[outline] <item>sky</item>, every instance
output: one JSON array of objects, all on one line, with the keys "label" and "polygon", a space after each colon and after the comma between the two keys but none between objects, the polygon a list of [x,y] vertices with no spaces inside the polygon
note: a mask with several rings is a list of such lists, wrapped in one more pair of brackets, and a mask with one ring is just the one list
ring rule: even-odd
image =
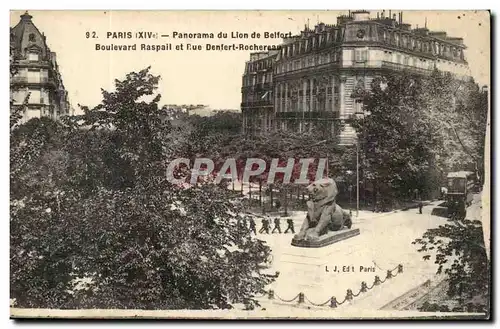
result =
[{"label": "sky", "polygon": [[[338,14],[347,14],[347,11],[321,11],[29,11],[35,25],[46,35],[48,46],[56,53],[59,66],[72,105],[78,112],[78,104],[93,107],[101,102],[101,88],[112,91],[115,79],[123,79],[127,73],[140,70],[150,66],[153,74],[161,76],[158,92],[162,95],[161,104],[205,104],[214,109],[239,109],[241,101],[241,84],[245,61],[249,59],[250,51],[166,51],[162,52],[146,51],[95,51],[95,44],[132,44],[137,43],[160,44],[171,43],[175,46],[182,43],[202,44],[239,43],[265,45],[276,45],[281,43],[281,39],[180,39],[172,39],[173,32],[194,33],[225,32],[229,35],[233,32],[252,33],[277,32],[297,34],[307,22],[312,28],[318,21],[334,25]],[[403,21],[423,28],[427,17],[427,27],[432,31],[446,31],[449,36],[462,37],[467,48],[465,55],[469,63],[470,75],[481,85],[490,85],[490,17],[487,11],[403,11]],[[130,32],[135,35],[140,31],[167,34],[172,37],[145,40],[137,39],[106,39],[107,32]],[[17,24],[23,11],[10,11],[10,27]],[[86,38],[86,32],[95,32],[98,39]],[[371,16],[376,17],[376,11],[371,10]],[[392,14],[400,12],[393,10]]]}]

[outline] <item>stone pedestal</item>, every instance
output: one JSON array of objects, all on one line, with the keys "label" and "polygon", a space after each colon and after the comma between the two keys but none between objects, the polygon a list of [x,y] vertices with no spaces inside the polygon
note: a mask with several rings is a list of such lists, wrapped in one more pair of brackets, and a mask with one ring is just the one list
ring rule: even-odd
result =
[{"label": "stone pedestal", "polygon": [[291,245],[297,247],[314,248],[318,248],[330,245],[343,240],[356,236],[360,234],[360,230],[357,228],[353,229],[348,229],[337,231],[331,231],[326,234],[321,236],[318,240],[311,241],[303,240],[298,240],[292,239]]}]

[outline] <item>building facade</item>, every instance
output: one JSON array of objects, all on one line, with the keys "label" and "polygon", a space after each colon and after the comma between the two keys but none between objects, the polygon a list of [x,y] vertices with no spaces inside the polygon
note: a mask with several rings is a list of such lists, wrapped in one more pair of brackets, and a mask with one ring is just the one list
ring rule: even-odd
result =
[{"label": "building facade", "polygon": [[243,132],[246,134],[255,134],[263,131],[267,131],[273,128],[273,120],[274,116],[273,109],[273,104],[274,100],[273,95],[273,75],[274,65],[279,51],[271,51],[267,52],[251,53],[250,60],[245,63],[245,70],[242,81],[242,99],[241,108],[243,116]]},{"label": "building facade", "polygon": [[10,30],[10,46],[11,76],[10,82],[12,106],[17,107],[22,106],[28,96],[27,105],[22,113],[22,123],[32,118],[46,116],[57,120],[60,116],[73,114],[68,99],[68,94],[64,86],[56,59],[56,54],[50,50],[46,43],[46,38],[33,23],[32,16],[27,13],[22,15],[18,24]]},{"label": "building facade", "polygon": [[[284,40],[279,53],[271,58],[273,99],[272,105],[266,113],[272,112],[271,118],[266,119],[271,125],[260,125],[262,108],[245,108],[244,119],[252,117],[250,123],[255,122],[262,128],[298,131],[313,131],[320,132],[326,137],[337,137],[340,144],[351,144],[355,142],[355,130],[344,122],[348,117],[362,111],[362,104],[350,96],[359,88],[365,89],[370,88],[372,79],[385,73],[400,72],[404,70],[421,74],[429,74],[435,69],[450,72],[460,78],[467,77],[469,70],[464,54],[465,46],[462,38],[449,37],[445,32],[431,32],[426,27],[412,29],[410,25],[403,22],[403,14],[377,13],[376,18],[371,18],[369,11],[355,11],[338,17],[335,25],[319,23],[312,29],[305,27],[301,34]],[[247,81],[247,88],[254,87],[253,80]]]}]

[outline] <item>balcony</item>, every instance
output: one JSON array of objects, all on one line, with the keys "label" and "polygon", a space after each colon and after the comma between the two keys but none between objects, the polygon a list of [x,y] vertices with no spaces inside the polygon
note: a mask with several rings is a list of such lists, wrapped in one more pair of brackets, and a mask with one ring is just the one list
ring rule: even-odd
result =
[{"label": "balcony", "polygon": [[276,118],[280,119],[289,120],[318,120],[331,121],[340,119],[340,113],[337,111],[332,112],[330,111],[310,111],[306,112],[300,111],[295,111],[293,112],[276,112]]},{"label": "balcony", "polygon": [[386,69],[397,71],[403,71],[405,70],[421,74],[429,74],[434,70],[432,69],[418,68],[418,67],[407,65],[392,62],[382,61],[381,64],[381,68]]},{"label": "balcony", "polygon": [[241,104],[241,108],[250,108],[267,107],[272,107],[273,105],[271,101],[255,101],[253,102],[242,102]]},{"label": "balcony", "polygon": [[33,61],[26,59],[19,59],[15,60],[15,65],[20,67],[39,68],[51,68],[51,63],[47,61]]},{"label": "balcony", "polygon": [[13,76],[15,77],[11,77],[10,82],[11,85],[15,84],[16,85],[49,85],[55,87],[57,86],[55,79],[51,78],[42,77],[38,79],[29,78],[25,76]]},{"label": "balcony", "polygon": [[370,69],[377,68],[390,70],[395,71],[403,71],[405,70],[421,74],[427,74],[431,73],[434,69],[429,69],[421,68],[414,66],[408,65],[387,61],[374,60],[370,60],[364,61],[360,60],[358,61],[350,61],[346,63],[345,68],[359,68]]},{"label": "balcony", "polygon": [[271,83],[267,82],[266,83],[262,83],[258,85],[262,90],[271,90],[273,87]]},{"label": "balcony", "polygon": [[292,76],[298,75],[302,75],[306,72],[318,71],[322,70],[326,71],[330,70],[334,70],[340,68],[340,66],[339,62],[329,62],[327,63],[312,65],[298,69],[282,71],[279,73],[275,73],[273,79],[280,80],[285,79]]}]

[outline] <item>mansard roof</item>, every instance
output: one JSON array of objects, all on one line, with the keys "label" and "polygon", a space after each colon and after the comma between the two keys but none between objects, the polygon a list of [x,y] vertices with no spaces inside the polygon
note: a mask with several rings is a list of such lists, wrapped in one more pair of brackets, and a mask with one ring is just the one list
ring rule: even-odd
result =
[{"label": "mansard roof", "polygon": [[32,16],[27,13],[21,15],[21,19],[17,25],[10,29],[11,35],[11,45],[16,51],[20,53],[24,53],[27,48],[37,47],[44,56],[51,52],[46,43],[45,36],[38,29],[34,24],[32,20]]}]

